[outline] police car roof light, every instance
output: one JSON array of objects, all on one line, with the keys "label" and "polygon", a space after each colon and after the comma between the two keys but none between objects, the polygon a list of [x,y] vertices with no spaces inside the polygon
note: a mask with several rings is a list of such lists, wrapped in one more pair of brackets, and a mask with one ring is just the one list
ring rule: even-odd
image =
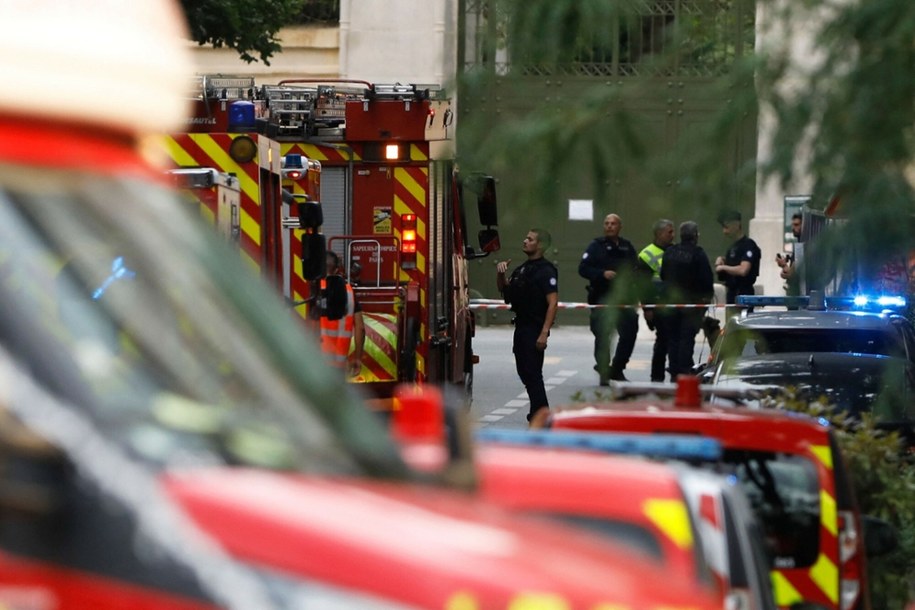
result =
[{"label": "police car roof light", "polygon": [[752,295],[738,295],[736,304],[741,306],[750,307],[781,306],[793,306],[807,308],[810,300],[809,296],[774,296]]},{"label": "police car roof light", "polygon": [[736,304],[750,308],[754,307],[777,306],[795,307],[812,310],[817,309],[854,309],[870,311],[880,311],[890,309],[903,309],[908,305],[905,296],[895,295],[887,295],[873,296],[867,295],[818,297],[815,293],[810,296],[772,296],[738,295]]},{"label": "police car roof light", "polygon": [[644,456],[673,459],[713,461],[720,459],[723,452],[722,445],[717,439],[685,435],[614,434],[608,433],[596,433],[495,429],[486,429],[476,432],[477,442],[493,443],[529,447],[540,447],[570,449],[607,453]]}]

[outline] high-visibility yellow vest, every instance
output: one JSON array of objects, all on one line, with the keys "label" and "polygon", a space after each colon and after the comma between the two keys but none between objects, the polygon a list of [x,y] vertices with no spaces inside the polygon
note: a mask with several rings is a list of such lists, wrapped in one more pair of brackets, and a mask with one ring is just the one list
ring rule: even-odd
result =
[{"label": "high-visibility yellow vest", "polygon": [[642,250],[639,255],[640,259],[647,264],[652,271],[652,279],[655,280],[660,281],[660,272],[664,250],[653,243],[651,243]]}]

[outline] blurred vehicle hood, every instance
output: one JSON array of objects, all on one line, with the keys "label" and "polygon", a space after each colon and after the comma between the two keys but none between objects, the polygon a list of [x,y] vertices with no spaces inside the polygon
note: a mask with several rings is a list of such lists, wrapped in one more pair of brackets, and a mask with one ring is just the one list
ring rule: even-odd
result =
[{"label": "blurred vehicle hood", "polygon": [[167,475],[164,482],[170,494],[205,532],[221,543],[227,552],[243,560],[300,579],[328,582],[423,607],[447,607],[456,594],[470,595],[483,607],[508,607],[522,595],[550,595],[566,601],[569,608],[593,608],[602,602],[635,608],[704,607],[703,601],[713,602],[705,590],[661,576],[661,566],[610,544],[593,542],[577,531],[521,518],[466,495],[434,488],[342,480],[242,469],[210,469]]}]

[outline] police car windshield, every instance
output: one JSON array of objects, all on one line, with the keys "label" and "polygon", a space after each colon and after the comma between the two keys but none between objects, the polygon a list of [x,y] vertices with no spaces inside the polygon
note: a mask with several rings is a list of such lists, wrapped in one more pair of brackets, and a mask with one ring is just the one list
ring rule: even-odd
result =
[{"label": "police car windshield", "polygon": [[800,327],[787,329],[742,329],[724,336],[725,340],[722,346],[722,355],[726,357],[752,356],[764,354],[799,352],[829,352],[856,353],[902,357],[906,356],[905,346],[901,335],[891,328],[886,330],[872,329],[807,329]]},{"label": "police car windshield", "polygon": [[89,180],[55,172],[24,178],[23,171],[0,167],[0,296],[4,304],[0,346],[45,389],[72,406],[116,442],[143,459],[165,467],[180,464],[232,464],[305,471],[400,476],[404,469],[386,433],[337,375],[326,367],[317,347],[293,318],[294,314],[243,264],[240,253],[218,239],[214,230],[192,216],[173,193],[144,182],[97,178]]}]

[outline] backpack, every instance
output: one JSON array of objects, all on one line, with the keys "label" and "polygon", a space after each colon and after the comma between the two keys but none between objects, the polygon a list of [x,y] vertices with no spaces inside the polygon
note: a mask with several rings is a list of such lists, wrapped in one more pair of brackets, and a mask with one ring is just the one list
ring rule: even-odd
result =
[{"label": "backpack", "polygon": [[347,295],[346,280],[342,276],[336,275],[330,275],[325,278],[325,283],[324,292],[322,300],[322,316],[332,320],[338,320],[344,317],[347,312],[348,299]]}]

